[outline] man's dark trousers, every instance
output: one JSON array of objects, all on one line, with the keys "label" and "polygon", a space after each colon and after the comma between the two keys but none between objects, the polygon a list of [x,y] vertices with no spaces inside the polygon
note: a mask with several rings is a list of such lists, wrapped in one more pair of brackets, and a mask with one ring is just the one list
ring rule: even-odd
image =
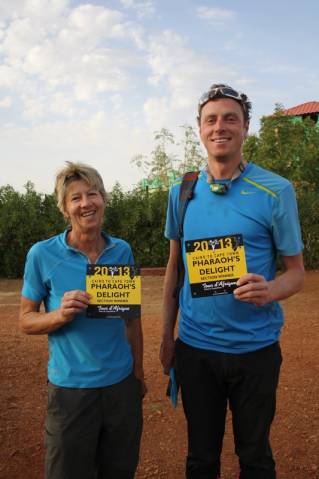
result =
[{"label": "man's dark trousers", "polygon": [[177,339],[176,344],[176,367],[181,387],[183,405],[188,425],[188,453],[186,467],[186,479],[214,479],[220,476],[220,458],[224,433],[227,407],[227,401],[232,412],[235,451],[239,458],[240,468],[240,479],[276,479],[275,466],[269,441],[270,427],[275,414],[276,400],[276,392],[282,358],[278,342],[253,352],[242,354],[232,354],[194,348]]}]

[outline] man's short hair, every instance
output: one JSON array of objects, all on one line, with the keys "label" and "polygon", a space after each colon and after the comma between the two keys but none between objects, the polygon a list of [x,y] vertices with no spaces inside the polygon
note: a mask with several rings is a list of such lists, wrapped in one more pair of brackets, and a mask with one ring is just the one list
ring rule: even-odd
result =
[{"label": "man's short hair", "polygon": [[203,94],[200,99],[198,105],[198,115],[197,120],[200,125],[201,114],[203,106],[210,101],[221,98],[231,98],[239,103],[243,111],[245,121],[249,121],[250,117],[251,109],[252,105],[248,98],[246,94],[238,92],[228,85],[224,84],[212,84],[208,91]]}]

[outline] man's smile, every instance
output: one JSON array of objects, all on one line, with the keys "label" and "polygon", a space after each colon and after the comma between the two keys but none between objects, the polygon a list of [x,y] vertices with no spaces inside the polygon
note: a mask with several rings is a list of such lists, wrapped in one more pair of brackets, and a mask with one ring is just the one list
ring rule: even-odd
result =
[{"label": "man's smile", "polygon": [[211,140],[214,141],[212,142],[219,144],[225,143],[231,140],[229,139],[231,138],[216,138]]}]

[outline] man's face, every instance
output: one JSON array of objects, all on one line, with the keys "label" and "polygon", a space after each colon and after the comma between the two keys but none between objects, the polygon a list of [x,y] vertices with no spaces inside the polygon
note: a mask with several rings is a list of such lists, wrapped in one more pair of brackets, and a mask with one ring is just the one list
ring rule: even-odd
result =
[{"label": "man's face", "polygon": [[248,131],[249,122],[244,120],[244,115],[241,107],[239,103],[229,98],[222,98],[210,101],[204,105],[202,109],[199,129],[202,142],[207,151],[209,159],[221,162],[240,161],[242,146]]}]

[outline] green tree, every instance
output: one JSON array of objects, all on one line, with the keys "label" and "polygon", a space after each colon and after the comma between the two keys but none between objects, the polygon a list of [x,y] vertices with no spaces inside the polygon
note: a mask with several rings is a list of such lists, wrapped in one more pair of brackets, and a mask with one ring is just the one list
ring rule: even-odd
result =
[{"label": "green tree", "polygon": [[206,157],[203,155],[203,151],[201,147],[200,141],[194,127],[186,124],[182,126],[184,132],[184,136],[181,141],[181,145],[183,146],[183,158],[178,166],[178,170],[180,174],[182,174],[188,171],[196,171],[202,169],[206,161]]},{"label": "green tree", "polygon": [[300,219],[302,232],[302,236],[304,244],[304,257],[306,269],[319,269],[319,191],[313,191],[304,189],[297,194]]},{"label": "green tree", "polygon": [[244,156],[249,161],[253,161],[268,169],[288,178],[291,181],[299,188],[314,189],[319,187],[319,129],[311,119],[307,119],[303,120],[285,115],[281,105],[277,105],[273,115],[261,118],[261,127],[258,135],[252,135],[246,141],[244,147]]},{"label": "green tree", "polygon": [[[192,126],[186,124],[181,127],[183,130],[183,136],[180,141],[176,141],[174,136],[169,130],[162,128],[159,132],[155,132],[154,140],[155,142],[155,147],[152,151],[149,157],[141,154],[135,156],[132,161],[142,172],[145,176],[143,180],[139,183],[142,190],[152,189],[156,190],[161,188],[168,189],[177,178],[187,171],[198,170],[202,168],[206,161],[201,148],[199,139],[195,130]],[[175,146],[175,150],[178,151],[178,147],[182,148],[180,156],[168,152],[170,146]]]},{"label": "green tree", "polygon": [[257,159],[259,144],[259,138],[257,134],[250,134],[246,139],[244,145],[243,152],[245,160],[249,161],[250,162],[258,163],[258,157]]},{"label": "green tree", "polygon": [[[190,125],[183,125],[183,138],[178,142],[166,128],[155,133],[155,146],[149,157],[138,155],[132,160],[145,173],[145,188],[139,187],[125,193],[118,182],[109,194],[105,214],[104,227],[112,235],[125,239],[131,244],[137,263],[143,266],[162,266],[166,264],[168,252],[168,242],[163,239],[168,191],[168,186],[186,170],[196,170],[201,168],[205,161],[196,132]],[[282,107],[278,104],[272,116],[262,118],[259,133],[248,137],[244,146],[245,158],[285,176],[295,184],[298,200],[305,251],[304,252],[306,268],[319,268],[319,128],[309,119],[299,121],[284,115]],[[66,225],[62,215],[58,210],[54,196],[40,194],[35,191],[32,183],[28,182],[23,193],[16,192],[10,185],[0,187],[0,275],[6,277],[17,277],[22,275],[26,254],[31,245],[40,240],[46,239],[62,231]],[[170,152],[171,147],[179,147],[181,151],[179,159]]]},{"label": "green tree", "polygon": [[165,221],[165,216],[167,201],[167,191],[161,189],[155,190],[151,195],[146,191],[141,191],[138,189],[124,193],[118,183],[113,189],[109,195],[109,199],[105,213],[105,222],[104,227],[109,234],[119,237],[128,241],[132,247],[137,264],[144,266],[162,266],[166,262],[168,251],[168,243],[162,240]]},{"label": "green tree", "polygon": [[18,277],[22,275],[26,254],[30,247],[36,242],[47,238],[61,231],[65,225],[63,218],[56,205],[55,198],[51,195],[43,195],[35,192],[34,186],[31,182],[27,182],[25,186],[25,193],[16,192],[11,186],[5,186],[0,188],[0,253],[2,260],[0,263],[0,275],[6,277]]},{"label": "green tree", "polygon": [[252,135],[247,138],[244,147],[244,155],[246,160],[254,162],[287,178],[294,183],[296,189],[303,239],[305,247],[304,256],[306,268],[319,268],[319,134],[319,128],[310,118],[302,119],[285,115],[282,105],[277,105],[273,115],[261,118],[261,127],[258,135]]},{"label": "green tree", "polygon": [[163,128],[154,134],[155,146],[150,155],[149,159],[144,155],[139,154],[133,157],[132,161],[146,176],[146,181],[144,181],[144,185],[155,189],[161,187],[168,188],[170,184],[172,173],[177,173],[175,166],[176,158],[174,154],[168,152],[169,146],[175,145],[175,140],[173,135],[167,128]]}]

